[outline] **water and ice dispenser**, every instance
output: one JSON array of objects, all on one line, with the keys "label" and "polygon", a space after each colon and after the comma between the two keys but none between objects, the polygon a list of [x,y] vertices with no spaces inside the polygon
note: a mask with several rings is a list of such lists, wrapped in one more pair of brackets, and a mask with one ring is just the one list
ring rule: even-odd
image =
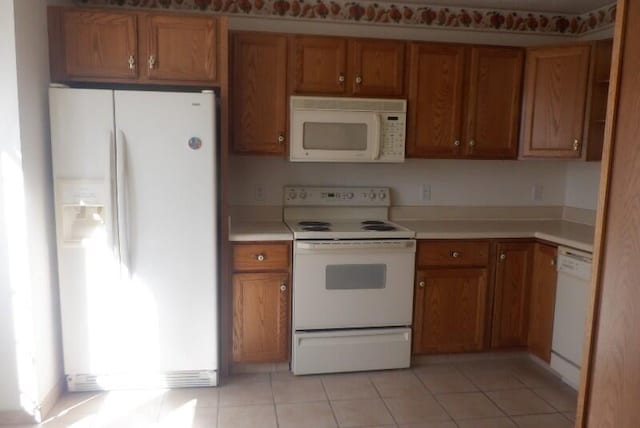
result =
[{"label": "water and ice dispenser", "polygon": [[64,246],[80,246],[89,240],[105,236],[108,219],[107,213],[109,202],[107,187],[104,180],[73,179],[57,179],[58,208],[60,212],[60,225],[62,229],[61,239]]}]

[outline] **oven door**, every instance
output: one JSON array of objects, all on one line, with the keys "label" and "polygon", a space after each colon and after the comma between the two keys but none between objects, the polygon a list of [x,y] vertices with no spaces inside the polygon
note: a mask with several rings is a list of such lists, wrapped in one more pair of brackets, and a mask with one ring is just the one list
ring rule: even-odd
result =
[{"label": "oven door", "polygon": [[340,241],[296,241],[294,255],[293,289],[294,309],[294,330],[305,330],[400,326],[409,326],[412,321],[415,240],[362,240],[354,241],[344,240]]},{"label": "oven door", "polygon": [[374,162],[379,159],[381,147],[381,118],[379,113],[342,110],[294,110],[291,115],[291,138],[290,161]]}]

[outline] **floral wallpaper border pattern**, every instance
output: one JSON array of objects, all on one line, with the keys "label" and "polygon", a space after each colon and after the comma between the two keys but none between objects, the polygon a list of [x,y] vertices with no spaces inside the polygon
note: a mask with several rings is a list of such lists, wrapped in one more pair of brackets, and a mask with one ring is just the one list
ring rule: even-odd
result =
[{"label": "floral wallpaper border pattern", "polygon": [[383,4],[370,1],[334,0],[74,0],[79,4],[165,9],[192,10],[229,15],[240,15],[338,22],[342,21],[375,24],[400,25],[462,30],[461,29],[526,33],[540,33],[576,36],[611,26],[615,22],[616,5],[612,4],[581,15],[565,15],[519,11],[480,9],[471,9],[413,4]]}]

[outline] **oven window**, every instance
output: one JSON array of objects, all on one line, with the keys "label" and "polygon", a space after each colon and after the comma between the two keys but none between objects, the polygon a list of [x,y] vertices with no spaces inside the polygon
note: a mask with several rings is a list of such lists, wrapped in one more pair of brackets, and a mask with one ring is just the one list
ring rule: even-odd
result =
[{"label": "oven window", "polygon": [[367,149],[367,125],[363,123],[342,123],[320,122],[305,122],[303,126],[303,148],[309,150],[338,150],[363,151]]},{"label": "oven window", "polygon": [[385,288],[386,282],[386,264],[342,264],[338,265],[326,265],[326,290],[352,290],[375,289],[381,289]]}]

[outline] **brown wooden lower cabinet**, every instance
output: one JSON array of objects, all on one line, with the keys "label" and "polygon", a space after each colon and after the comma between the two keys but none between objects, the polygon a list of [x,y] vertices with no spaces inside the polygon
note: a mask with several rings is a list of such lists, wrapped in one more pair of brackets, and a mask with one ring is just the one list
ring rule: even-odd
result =
[{"label": "brown wooden lower cabinet", "polygon": [[413,343],[414,353],[434,353],[476,351],[482,350],[484,341],[487,300],[488,277],[486,268],[434,268],[417,271],[414,318]]},{"label": "brown wooden lower cabinet", "polygon": [[556,266],[557,248],[553,246],[537,243],[534,247],[532,284],[531,289],[528,346],[530,352],[548,362],[550,361],[552,340],[557,276]]},{"label": "brown wooden lower cabinet", "polygon": [[491,344],[493,348],[521,347],[527,345],[529,322],[529,299],[531,283],[533,256],[533,243],[498,243],[496,247],[496,257],[494,291],[494,303]]},{"label": "brown wooden lower cabinet", "polygon": [[289,293],[289,272],[276,272],[274,273],[238,273],[233,276],[233,362],[282,362],[288,360],[289,352]]}]

